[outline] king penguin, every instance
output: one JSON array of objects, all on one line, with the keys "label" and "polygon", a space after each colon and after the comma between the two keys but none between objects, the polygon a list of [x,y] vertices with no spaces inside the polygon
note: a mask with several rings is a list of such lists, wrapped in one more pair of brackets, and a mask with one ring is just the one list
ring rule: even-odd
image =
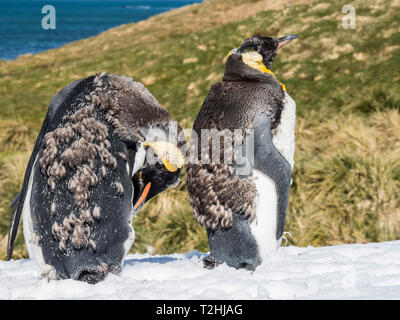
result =
[{"label": "king penguin", "polygon": [[169,187],[179,184],[179,175],[184,162],[183,155],[179,149],[179,135],[182,129],[144,86],[128,77],[102,73],[71,83],[55,95],[52,99],[28,163],[21,190],[12,204],[13,210],[8,241],[8,259],[11,259],[19,224],[22,216],[24,236],[29,256],[37,261],[41,269],[42,275],[50,279],[74,279],[94,284],[103,280],[108,273],[118,273],[122,268],[122,263],[134,240],[134,231],[131,224],[133,218],[148,200]]},{"label": "king penguin", "polygon": [[[211,87],[195,120],[192,130],[198,139],[191,139],[191,148],[196,154],[196,161],[190,160],[187,171],[187,187],[194,216],[201,225],[206,227],[211,254],[203,260],[205,267],[212,268],[222,263],[232,267],[253,270],[260,264],[267,253],[278,248],[281,243],[284,229],[291,182],[291,175],[294,163],[294,136],[296,104],[286,91],[285,85],[279,81],[271,70],[271,64],[279,49],[297,37],[297,35],[291,35],[280,38],[263,37],[256,35],[243,41],[240,47],[232,50],[227,57],[223,79]],[[216,129],[220,132],[234,132],[232,142],[234,148],[224,146],[217,151],[219,159],[210,161],[210,137],[206,138],[209,142],[200,140],[208,136],[201,132]],[[226,154],[231,152],[233,160],[229,163]],[[241,134],[236,136],[237,129]]]}]

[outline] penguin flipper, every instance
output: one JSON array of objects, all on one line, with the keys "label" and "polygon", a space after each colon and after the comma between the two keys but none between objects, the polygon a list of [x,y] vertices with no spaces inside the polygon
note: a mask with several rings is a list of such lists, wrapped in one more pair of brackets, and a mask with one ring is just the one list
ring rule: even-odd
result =
[{"label": "penguin flipper", "polygon": [[84,79],[80,79],[73,82],[54,95],[51,101],[46,115],[40,131],[37,138],[30,158],[27,165],[21,190],[19,192],[9,207],[14,208],[11,219],[9,230],[7,249],[7,260],[11,260],[16,237],[21,219],[21,215],[27,191],[30,178],[36,158],[42,144],[43,139],[49,124],[60,105],[69,97],[73,90]]},{"label": "penguin flipper", "polygon": [[21,193],[21,190],[20,190],[13,200],[9,207],[11,209],[13,209],[18,201]]},{"label": "penguin flipper", "polygon": [[277,207],[277,220],[276,239],[279,240],[282,236],[284,229],[286,218],[286,212],[288,204],[290,189],[292,169],[290,165],[274,145],[272,141],[271,124],[271,118],[264,113],[256,113],[253,123],[254,133],[254,168],[266,175],[274,181],[277,193],[278,202]]}]

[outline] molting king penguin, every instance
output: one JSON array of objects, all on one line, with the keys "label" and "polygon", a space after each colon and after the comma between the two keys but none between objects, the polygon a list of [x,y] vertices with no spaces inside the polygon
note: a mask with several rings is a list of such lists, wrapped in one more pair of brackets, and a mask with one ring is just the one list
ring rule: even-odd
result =
[{"label": "molting king penguin", "polygon": [[142,84],[124,76],[102,73],[71,83],[55,95],[52,99],[29,161],[21,190],[12,204],[13,211],[8,242],[8,260],[11,258],[20,220],[22,215],[24,236],[29,255],[39,263],[43,275],[52,279],[72,279],[95,283],[104,279],[109,272],[116,273],[122,269],[123,260],[134,240],[134,231],[131,225],[132,220],[145,202],[166,189],[179,183],[179,175],[185,160],[179,149],[178,136],[182,129]]},{"label": "molting king penguin", "polygon": [[[191,159],[188,164],[187,181],[190,202],[197,222],[206,227],[211,254],[203,260],[205,267],[212,268],[223,262],[232,267],[253,270],[260,264],[266,253],[280,246],[284,229],[291,182],[291,175],[294,163],[294,152],[295,102],[287,93],[284,84],[280,82],[271,70],[271,64],[279,49],[297,37],[293,35],[278,38],[264,37],[256,35],[242,42],[240,47],[232,50],[227,57],[223,79],[211,87],[194,123],[193,130],[198,138],[191,140],[191,150],[195,150],[197,163]],[[217,152],[218,156],[217,161],[202,161],[210,159],[208,146],[211,138],[204,144],[202,131],[209,129],[233,132],[234,137],[231,144],[239,146],[231,149],[232,161],[224,161],[229,153],[225,144]],[[237,129],[241,134],[236,135]]]}]

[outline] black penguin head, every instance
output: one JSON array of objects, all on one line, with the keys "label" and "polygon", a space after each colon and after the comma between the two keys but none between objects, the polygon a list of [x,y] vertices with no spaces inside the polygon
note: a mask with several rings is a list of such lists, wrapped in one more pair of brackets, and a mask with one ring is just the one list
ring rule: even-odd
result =
[{"label": "black penguin head", "polygon": [[155,196],[164,191],[169,187],[177,187],[181,182],[179,178],[185,160],[181,151],[169,141],[153,141],[143,143],[143,147],[145,148],[146,158],[142,168],[136,172],[132,179],[135,190],[133,200],[134,210],[139,211],[146,202]]},{"label": "black penguin head", "polygon": [[232,50],[231,54],[237,54],[242,56],[243,62],[254,68],[258,69],[257,64],[261,68],[263,64],[266,68],[270,69],[273,61],[279,49],[298,37],[297,35],[293,34],[280,38],[263,37],[258,35],[255,35],[245,40],[244,41],[239,48]]},{"label": "black penguin head", "polygon": [[[179,177],[180,171],[181,173],[181,168],[177,169],[178,170],[172,172],[168,170],[165,166],[158,162],[155,164],[149,165],[145,167],[141,170],[141,180],[142,187],[146,188],[147,185],[148,190],[143,190],[142,194],[147,193],[145,200],[143,197],[143,204],[149,200],[165,190],[171,186],[176,186],[180,183]],[[141,204],[138,198],[134,206],[138,208]]]}]

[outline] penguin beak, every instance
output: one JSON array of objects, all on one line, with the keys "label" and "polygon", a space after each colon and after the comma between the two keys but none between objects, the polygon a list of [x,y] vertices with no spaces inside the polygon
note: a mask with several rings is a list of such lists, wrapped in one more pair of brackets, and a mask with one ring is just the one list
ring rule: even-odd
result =
[{"label": "penguin beak", "polygon": [[293,34],[280,38],[276,39],[277,45],[277,50],[289,43],[291,41],[297,38],[300,38],[297,35]]},{"label": "penguin beak", "polygon": [[142,174],[142,170],[139,170],[132,178],[132,180],[134,188],[134,197],[133,202],[134,206],[133,208],[135,212],[137,212],[142,208],[146,201],[146,199],[151,188],[151,182],[143,181]]},{"label": "penguin beak", "polygon": [[[170,186],[175,187],[179,185],[180,181],[178,177],[185,162],[185,159],[181,151],[173,144],[167,141],[151,141],[143,143],[143,146],[150,148],[154,151],[155,156],[162,161],[162,164],[158,163],[147,166],[139,170],[132,178],[135,192],[133,201],[134,205],[133,209],[136,213],[142,208],[147,201]],[[164,166],[165,171],[161,170]]]},{"label": "penguin beak", "polygon": [[150,190],[151,186],[151,182],[147,183],[142,192],[139,198],[134,207],[134,210],[138,210],[145,202],[147,196]]}]

